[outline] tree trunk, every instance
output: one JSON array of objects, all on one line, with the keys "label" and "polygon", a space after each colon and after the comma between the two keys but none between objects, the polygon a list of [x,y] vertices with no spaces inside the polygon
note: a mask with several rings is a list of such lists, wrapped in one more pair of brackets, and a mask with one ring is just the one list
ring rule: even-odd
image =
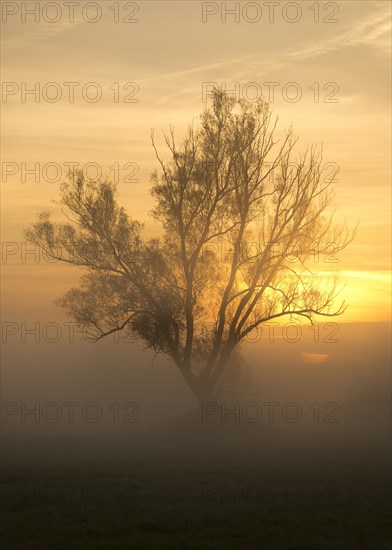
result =
[{"label": "tree trunk", "polygon": [[205,376],[201,375],[186,375],[183,373],[188,386],[192,391],[197,400],[200,407],[206,402],[217,402],[217,395],[213,383],[210,379]]},{"label": "tree trunk", "polygon": [[217,398],[217,393],[216,395],[215,389],[212,382],[208,379],[204,377],[197,377],[191,387],[192,390],[197,400],[200,407],[206,402],[216,402]]}]

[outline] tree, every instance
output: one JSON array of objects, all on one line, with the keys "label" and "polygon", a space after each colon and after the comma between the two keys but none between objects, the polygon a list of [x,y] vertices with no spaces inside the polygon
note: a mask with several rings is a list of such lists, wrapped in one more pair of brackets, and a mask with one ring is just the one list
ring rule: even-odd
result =
[{"label": "tree", "polygon": [[334,225],[333,214],[326,213],[334,197],[329,184],[321,181],[322,153],[315,145],[292,161],[297,141],[291,128],[280,141],[274,139],[277,123],[266,102],[237,101],[215,88],[211,106],[204,110],[197,128],[190,126],[181,144],[177,146],[172,127],[165,139],[171,159],[165,162],[159,154],[152,133],[152,142],[161,169],[152,175],[152,194],[155,200],[153,215],[163,226],[162,237],[142,240],[142,224],[131,219],[116,200],[116,186],[105,179],[93,182],[87,181],[79,171],[61,186],[61,203],[69,221],[63,224],[54,223],[46,211],[26,232],[27,241],[40,245],[51,258],[86,268],[80,287],[69,290],[59,301],[77,323],[95,331],[96,340],[116,331],[128,331],[155,352],[168,355],[178,368],[199,401],[215,399],[230,360],[250,333],[268,321],[283,317],[304,317],[313,322],[315,316],[338,316],[345,310],[345,303],[333,307],[338,290],[335,278],[328,287],[310,270],[309,265],[314,255],[330,255],[332,242],[335,253],[343,249],[352,238],[345,225]]}]

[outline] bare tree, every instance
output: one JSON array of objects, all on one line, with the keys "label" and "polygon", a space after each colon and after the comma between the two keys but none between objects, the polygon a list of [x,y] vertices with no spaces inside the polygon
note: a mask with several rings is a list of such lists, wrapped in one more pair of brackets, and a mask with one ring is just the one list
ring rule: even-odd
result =
[{"label": "bare tree", "polygon": [[300,316],[312,321],[316,315],[337,316],[345,310],[344,302],[334,307],[338,283],[333,279],[328,287],[308,268],[314,254],[329,255],[332,242],[336,254],[353,239],[345,226],[335,225],[328,211],[333,198],[329,183],[321,182],[322,158],[320,150],[313,146],[294,160],[293,151],[297,141],[290,128],[280,140],[275,140],[277,121],[264,101],[253,103],[237,101],[216,88],[211,106],[202,113],[197,129],[191,126],[181,144],[176,144],[173,129],[165,139],[171,159],[165,162],[159,154],[152,134],[152,141],[161,169],[152,175],[152,194],[155,200],[154,217],[163,224],[162,237],[144,241],[141,236],[142,226],[129,218],[124,209],[116,203],[116,185],[106,180],[88,182],[80,172],[61,186],[61,202],[69,223],[61,224],[53,223],[48,213],[41,214],[37,222],[26,230],[26,239],[41,246],[50,257],[88,269],[79,288],[72,288],[58,301],[79,324],[94,330],[97,340],[116,331],[129,331],[153,351],[168,355],[176,365],[199,401],[214,399],[230,359],[251,332],[264,323],[281,317]]}]

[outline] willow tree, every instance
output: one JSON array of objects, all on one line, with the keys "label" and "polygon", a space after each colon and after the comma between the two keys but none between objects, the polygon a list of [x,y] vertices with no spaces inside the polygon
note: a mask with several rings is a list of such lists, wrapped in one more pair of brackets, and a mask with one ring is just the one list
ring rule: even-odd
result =
[{"label": "willow tree", "polygon": [[337,292],[336,281],[332,279],[329,286],[312,271],[314,256],[330,255],[332,242],[336,253],[345,247],[351,239],[345,226],[337,226],[328,212],[333,196],[329,183],[322,182],[321,152],[314,145],[301,155],[294,152],[297,140],[290,129],[279,140],[275,138],[277,123],[265,101],[251,103],[234,99],[216,88],[210,106],[201,114],[197,127],[190,126],[183,140],[177,145],[172,128],[165,138],[169,159],[164,161],[158,152],[152,134],[152,142],[160,167],[152,176],[152,195],[156,203],[152,214],[162,225],[161,236],[148,240],[142,238],[142,225],[128,216],[124,208],[117,203],[115,185],[108,180],[86,181],[82,173],[75,174],[61,186],[61,202],[68,221],[63,224],[54,223],[48,213],[42,213],[36,223],[26,230],[27,240],[40,245],[50,257],[87,269],[79,288],[72,288],[59,301],[77,323],[93,331],[97,340],[117,331],[125,331],[135,336],[149,348],[170,357],[200,402],[215,399],[230,360],[251,332],[272,319],[300,316],[313,321],[316,316],[337,316],[345,310],[345,303],[334,305]]}]

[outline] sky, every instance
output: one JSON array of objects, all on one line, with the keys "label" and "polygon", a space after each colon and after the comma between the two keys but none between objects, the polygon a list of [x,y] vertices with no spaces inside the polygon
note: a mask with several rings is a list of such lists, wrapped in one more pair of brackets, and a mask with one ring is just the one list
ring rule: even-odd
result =
[{"label": "sky", "polygon": [[[73,22],[63,2],[56,2],[56,11],[42,2],[36,16],[24,14],[21,2],[3,2],[2,23],[2,246],[3,290],[6,294],[2,318],[21,320],[62,315],[53,307],[53,300],[77,282],[79,274],[66,266],[54,265],[32,255],[25,256],[22,231],[41,210],[57,210],[51,199],[56,199],[59,180],[64,179],[69,163],[90,164],[91,175],[96,168],[118,179],[119,196],[131,217],[145,221],[147,235],[159,231],[149,216],[153,204],[149,195],[150,173],[158,166],[151,145],[151,128],[155,129],[159,149],[163,150],[162,132],[173,125],[178,138],[207,104],[210,83],[221,85],[241,96],[263,93],[267,98],[274,84],[271,105],[279,116],[279,129],[293,126],[303,148],[312,143],[322,143],[327,167],[339,167],[334,181],[337,220],[360,226],[355,241],[340,255],[337,267],[346,286],[343,294],[350,306],[342,321],[387,321],[390,317],[390,47],[391,8],[388,0],[320,2],[317,14],[313,2],[280,2],[271,15],[269,2],[205,2],[195,1],[77,2]],[[36,176],[26,173],[34,167],[38,167]],[[36,95],[24,93],[35,88]]]}]

